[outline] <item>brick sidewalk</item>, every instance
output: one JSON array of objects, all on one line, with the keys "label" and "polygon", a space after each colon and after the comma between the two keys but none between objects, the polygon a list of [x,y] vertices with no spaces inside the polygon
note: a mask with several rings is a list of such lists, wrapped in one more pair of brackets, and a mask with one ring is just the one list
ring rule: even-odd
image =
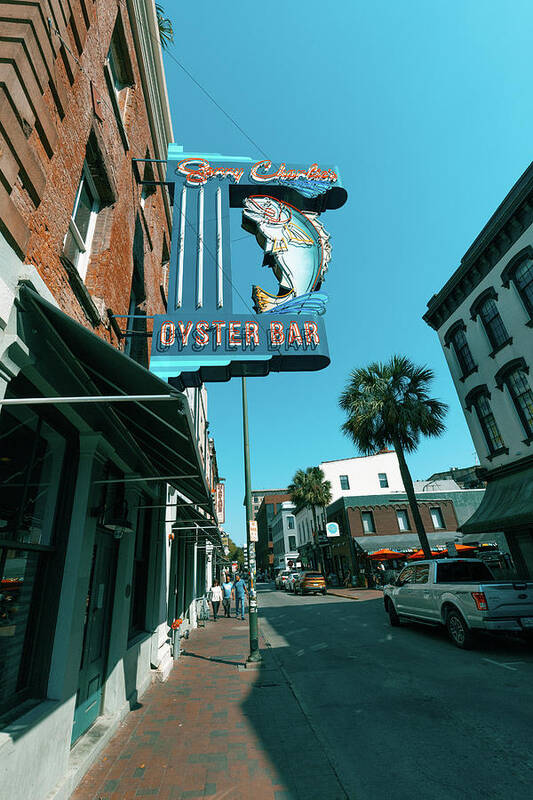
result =
[{"label": "brick sidewalk", "polygon": [[140,699],[138,708],[129,714],[108,747],[89,772],[72,796],[72,800],[125,800],[130,798],[153,797],[163,800],[185,800],[189,798],[210,798],[217,800],[342,800],[347,797],[338,783],[334,770],[274,656],[261,639],[265,665],[260,670],[244,670],[242,666],[248,653],[248,620],[222,619],[192,633],[167,682],[153,685]]}]

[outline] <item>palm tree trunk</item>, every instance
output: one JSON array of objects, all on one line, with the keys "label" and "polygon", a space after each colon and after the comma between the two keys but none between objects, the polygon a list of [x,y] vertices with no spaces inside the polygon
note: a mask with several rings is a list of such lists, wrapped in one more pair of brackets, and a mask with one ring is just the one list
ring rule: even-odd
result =
[{"label": "palm tree trunk", "polygon": [[316,510],[314,504],[311,507],[313,517],[314,527],[314,533],[316,536],[316,545],[318,549],[318,559],[321,571],[325,578],[325,571],[322,556],[322,551],[319,540],[319,533],[317,527]]},{"label": "palm tree trunk", "polygon": [[409,469],[406,462],[402,446],[398,440],[393,440],[394,446],[398,459],[402,479],[406,492],[413,517],[420,544],[426,558],[431,558],[431,551],[416,499],[412,480]]}]

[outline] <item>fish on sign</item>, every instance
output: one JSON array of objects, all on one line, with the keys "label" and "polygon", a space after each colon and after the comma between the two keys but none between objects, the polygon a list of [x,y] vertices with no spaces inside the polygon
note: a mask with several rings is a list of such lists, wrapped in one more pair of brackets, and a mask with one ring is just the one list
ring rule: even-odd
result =
[{"label": "fish on sign", "polygon": [[[331,259],[330,237],[319,218],[324,212],[342,207],[347,197],[336,168],[317,164],[293,165],[211,154],[184,154],[182,148],[170,144],[167,167],[167,183],[174,195],[174,214],[170,261],[167,314],[155,316],[152,340],[151,370],[180,389],[207,381],[221,381],[237,376],[261,376],[273,371],[298,371],[323,369],[330,362],[323,316],[327,299],[322,287]],[[233,313],[233,267],[231,255],[229,220],[231,208],[242,209],[242,228],[254,236],[263,251],[263,265],[270,267],[274,280],[272,290],[252,283],[256,265],[239,263],[239,271],[250,274],[251,297],[250,314]]]}]

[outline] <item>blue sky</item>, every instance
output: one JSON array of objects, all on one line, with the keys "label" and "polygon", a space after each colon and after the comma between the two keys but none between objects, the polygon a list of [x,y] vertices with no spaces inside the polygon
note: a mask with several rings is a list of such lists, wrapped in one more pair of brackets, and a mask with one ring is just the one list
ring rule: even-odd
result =
[{"label": "blue sky", "polygon": [[[409,463],[415,479],[449,467],[474,464],[476,455],[436,334],[421,319],[430,297],[442,287],[477,234],[530,161],[532,127],[530,34],[533,17],[531,2],[483,0],[391,0],[319,2],[315,0],[271,0],[267,3],[205,1],[192,4],[165,3],[176,33],[172,53],[273,161],[337,164],[350,197],[344,208],[321,216],[333,244],[332,261],[323,289],[329,296],[326,321],[332,364],[319,373],[277,374],[248,381],[253,488],[284,487],[298,468],[357,454],[339,429],[343,418],[336,401],[352,368],[401,352],[435,370],[434,395],[450,404],[446,433],[442,438],[424,441]],[[165,63],[175,139],[187,151],[262,156],[167,54]],[[241,544],[245,533],[240,379],[227,383],[209,385],[209,418],[227,491],[227,532]],[[259,271],[263,255],[252,237],[244,240],[237,211],[232,232],[234,282],[246,299],[254,282],[274,290],[275,280]]]}]

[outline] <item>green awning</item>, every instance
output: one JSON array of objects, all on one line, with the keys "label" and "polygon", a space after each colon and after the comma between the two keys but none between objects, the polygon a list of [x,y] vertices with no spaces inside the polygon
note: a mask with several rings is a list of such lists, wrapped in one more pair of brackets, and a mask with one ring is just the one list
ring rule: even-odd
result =
[{"label": "green awning", "polygon": [[[176,395],[176,391],[165,382],[45,300],[28,286],[21,286],[19,300],[19,332],[32,354],[34,365],[24,371],[31,382],[36,373],[47,381],[48,388],[42,393],[48,396]],[[135,401],[116,403],[79,404],[68,407],[93,430],[101,432],[126,462],[133,473],[170,483],[194,503],[202,505],[211,517],[215,516],[211,492],[206,480],[186,396],[178,395],[175,401]]]},{"label": "green awning", "polygon": [[472,517],[461,526],[462,532],[466,535],[497,531],[503,531],[509,528],[527,525],[533,525],[533,467],[520,472],[507,475],[497,478],[488,482],[482,502]]}]

